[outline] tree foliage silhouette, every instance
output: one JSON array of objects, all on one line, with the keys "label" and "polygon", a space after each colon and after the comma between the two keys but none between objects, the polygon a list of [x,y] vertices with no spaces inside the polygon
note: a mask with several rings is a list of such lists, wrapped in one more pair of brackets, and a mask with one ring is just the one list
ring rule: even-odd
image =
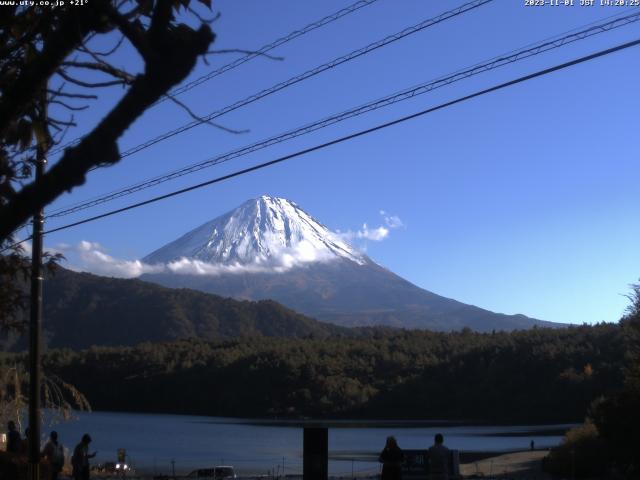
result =
[{"label": "tree foliage silhouette", "polygon": [[[61,7],[13,5],[0,8],[0,251],[0,326],[15,327],[10,321],[12,314],[23,306],[24,300],[16,285],[19,274],[28,275],[20,246],[13,245],[15,232],[39,210],[62,194],[85,182],[87,173],[94,168],[111,165],[119,161],[118,139],[149,107],[187,77],[199,58],[206,54],[215,37],[207,20],[197,11],[211,8],[210,0],[200,0],[197,7],[188,0],[93,0],[82,5]],[[74,112],[88,108],[102,90],[114,87],[124,88],[124,93],[106,114],[80,140],[64,149],[60,157],[37,183],[32,176],[37,149],[46,151],[62,142],[66,133],[75,125]],[[130,72],[115,66],[114,55],[126,43],[138,54],[137,71]],[[96,43],[114,42],[112,47],[102,51],[97,49]],[[49,114],[54,108],[59,117]],[[191,115],[187,106],[178,102]]]},{"label": "tree foliage silhouette", "polygon": [[[117,140],[147,109],[188,76],[200,57],[206,54],[215,37],[208,22],[198,11],[211,8],[210,0],[199,0],[200,6],[189,0],[92,0],[78,5],[54,6],[18,3],[0,8],[0,251],[0,327],[4,330],[21,330],[24,324],[15,320],[26,305],[25,286],[31,270],[23,247],[14,243],[15,233],[37,212],[62,194],[84,183],[89,170],[117,163],[120,158]],[[74,113],[88,108],[101,91],[118,86],[125,91],[103,117],[78,141],[63,149],[61,155],[37,181],[34,177],[34,163],[54,146],[60,144],[69,130],[75,126]],[[5,409],[8,416],[17,416],[23,401],[22,386],[26,377],[16,365],[4,365],[0,372],[0,413]],[[44,406],[58,406],[63,413],[71,406],[86,407],[86,400],[75,388],[56,377],[46,376],[43,383]],[[139,55],[135,71],[127,71],[115,65],[114,54],[126,43]],[[111,41],[114,45],[106,50],[99,50],[96,45]],[[49,257],[47,265],[52,268],[57,257]],[[190,111],[183,103],[177,102],[191,115]]]}]

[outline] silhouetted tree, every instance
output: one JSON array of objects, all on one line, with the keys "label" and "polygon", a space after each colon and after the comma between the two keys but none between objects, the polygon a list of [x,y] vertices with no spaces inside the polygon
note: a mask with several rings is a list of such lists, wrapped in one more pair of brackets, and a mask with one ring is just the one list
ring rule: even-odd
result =
[{"label": "silhouetted tree", "polygon": [[[207,52],[214,36],[208,25],[202,23],[197,30],[175,20],[175,12],[182,7],[190,8],[188,0],[124,1],[93,0],[78,8],[12,7],[2,9],[0,69],[2,89],[0,99],[0,135],[4,149],[2,161],[5,181],[15,179],[24,162],[13,165],[8,147],[16,146],[21,149],[32,145],[34,121],[39,112],[37,102],[53,77],[60,76],[66,83],[82,88],[104,88],[116,85],[128,86],[127,91],[108,114],[77,144],[66,149],[62,157],[45,175],[39,185],[29,183],[6,197],[5,204],[0,207],[0,239],[6,238],[25,222],[38,208],[42,208],[62,193],[84,183],[87,172],[93,167],[114,164],[120,159],[117,141],[124,131],[150,106],[188,75],[199,57]],[[108,63],[109,52],[97,52],[89,48],[88,41],[91,37],[109,33],[118,31],[137,51],[142,60],[140,72],[132,75]],[[65,98],[91,98],[88,94],[70,93],[65,87],[45,92],[47,101],[64,103]],[[102,82],[82,81],[73,73],[83,68],[98,71],[112,78]],[[67,126],[69,122],[48,118],[48,126],[55,129]],[[68,60],[73,53],[86,54],[92,61]]]},{"label": "silhouetted tree", "polygon": [[[187,0],[92,0],[75,7],[26,6],[18,4],[0,8],[0,251],[0,325],[6,327],[14,311],[22,306],[23,298],[16,281],[17,276],[26,272],[21,247],[13,245],[13,233],[28,221],[34,213],[62,194],[85,182],[87,172],[96,167],[111,165],[119,161],[118,139],[146,109],[166,94],[193,115],[187,107],[170,96],[169,91],[186,77],[196,64],[198,57],[206,54],[214,37],[208,23]],[[72,112],[87,108],[99,89],[124,86],[125,92],[106,115],[77,142],[70,145],[37,184],[31,175],[37,149],[45,152],[62,141],[65,132],[75,125]],[[113,55],[126,42],[138,53],[140,61],[136,72],[130,72],[114,66]],[[106,51],[99,51],[93,46],[100,37],[113,40],[114,45]],[[53,106],[67,118],[54,118],[48,111]],[[195,20],[199,27],[190,27],[186,19]],[[209,9],[210,0],[198,0]]]},{"label": "silhouetted tree", "polygon": [[[25,283],[30,271],[22,246],[14,244],[14,233],[37,212],[62,194],[85,182],[87,173],[93,168],[111,165],[119,161],[118,139],[151,105],[166,95],[194,116],[187,107],[167,93],[191,72],[199,57],[206,54],[215,37],[209,25],[188,0],[91,0],[80,5],[57,7],[20,3],[0,7],[0,329],[19,330],[22,325],[16,321],[16,313],[25,307]],[[124,94],[103,117],[80,140],[69,145],[46,173],[36,182],[33,176],[33,167],[37,157],[43,158],[52,146],[60,144],[66,132],[75,125],[73,112],[87,108],[101,88],[124,87]],[[0,367],[0,413],[16,415],[23,399],[21,386],[25,380],[15,362]],[[86,400],[73,386],[49,374],[43,380],[44,406],[60,408],[64,412],[69,406],[85,407]],[[136,51],[140,60],[135,71],[126,71],[114,65],[113,54],[126,42]],[[102,37],[115,43],[106,52],[95,49],[95,41]],[[62,117],[51,116],[49,108],[54,106]],[[186,17],[199,25],[195,29],[187,23]],[[210,10],[210,0],[200,0]]]},{"label": "silhouetted tree", "polygon": [[600,435],[607,444],[610,457],[628,478],[637,478],[640,473],[640,460],[638,456],[638,448],[640,432],[640,284],[632,285],[632,292],[629,296],[631,303],[626,314],[621,321],[625,346],[624,389],[620,392],[595,403],[591,412],[591,416],[598,429]]}]

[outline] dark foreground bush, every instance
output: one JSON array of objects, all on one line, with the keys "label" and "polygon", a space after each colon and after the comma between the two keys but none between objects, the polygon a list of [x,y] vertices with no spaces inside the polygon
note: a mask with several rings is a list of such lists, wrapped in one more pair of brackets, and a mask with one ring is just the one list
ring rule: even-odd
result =
[{"label": "dark foreground bush", "polygon": [[591,407],[590,416],[597,427],[600,436],[609,448],[610,459],[625,479],[640,479],[640,394],[636,387],[598,402]]},{"label": "dark foreground bush", "polygon": [[543,469],[551,474],[566,478],[598,478],[602,478],[608,470],[609,460],[608,450],[604,441],[600,437],[596,427],[592,422],[588,422],[583,425],[570,430],[566,433],[562,443],[559,447],[553,448],[543,462]]}]

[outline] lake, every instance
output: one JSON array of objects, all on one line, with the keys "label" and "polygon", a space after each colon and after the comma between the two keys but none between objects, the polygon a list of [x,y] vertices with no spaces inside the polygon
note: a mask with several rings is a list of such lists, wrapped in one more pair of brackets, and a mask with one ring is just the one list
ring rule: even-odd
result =
[{"label": "lake", "polygon": [[[117,448],[125,448],[132,464],[142,473],[171,473],[173,460],[176,474],[185,474],[196,468],[204,468],[223,464],[234,465],[238,474],[294,474],[302,472],[302,442],[303,430],[301,422],[274,421],[178,415],[136,414],[106,412],[76,413],[75,420],[44,427],[43,434],[55,429],[66,448],[72,449],[84,433],[89,433],[93,439],[90,450],[99,452],[93,463],[115,461]],[[387,436],[394,435],[402,449],[424,449],[432,444],[435,433],[442,433],[449,448],[464,451],[504,451],[528,449],[532,439],[537,448],[548,448],[559,444],[563,431],[573,425],[517,426],[470,426],[429,422],[363,421],[337,421],[329,423],[329,474],[344,475],[374,473],[378,471],[377,455],[383,447]]]}]

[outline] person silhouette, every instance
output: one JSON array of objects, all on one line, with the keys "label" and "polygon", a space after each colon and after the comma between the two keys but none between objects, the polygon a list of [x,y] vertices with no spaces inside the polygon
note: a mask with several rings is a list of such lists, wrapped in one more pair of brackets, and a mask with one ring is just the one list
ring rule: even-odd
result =
[{"label": "person silhouette", "polygon": [[443,444],[444,440],[442,433],[437,433],[434,438],[434,445],[429,448],[428,452],[429,472],[431,480],[449,480],[449,470],[450,450]]},{"label": "person silhouette", "polygon": [[64,465],[64,450],[62,445],[58,441],[58,435],[56,431],[52,431],[49,438],[42,451],[42,456],[50,463],[51,480],[56,480]]},{"label": "person silhouette", "polygon": [[21,449],[22,439],[20,434],[16,427],[15,422],[9,421],[7,425],[7,435],[6,452],[14,454],[19,454]]},{"label": "person silhouette", "polygon": [[73,478],[75,480],[89,480],[90,476],[90,464],[89,459],[96,456],[97,452],[89,453],[88,449],[92,439],[89,434],[84,434],[80,442],[75,448],[72,456]]},{"label": "person silhouette", "polygon": [[394,436],[387,437],[385,446],[379,456],[379,462],[383,464],[382,471],[381,480],[401,480],[401,474],[402,464],[404,460],[404,454],[398,445]]}]

